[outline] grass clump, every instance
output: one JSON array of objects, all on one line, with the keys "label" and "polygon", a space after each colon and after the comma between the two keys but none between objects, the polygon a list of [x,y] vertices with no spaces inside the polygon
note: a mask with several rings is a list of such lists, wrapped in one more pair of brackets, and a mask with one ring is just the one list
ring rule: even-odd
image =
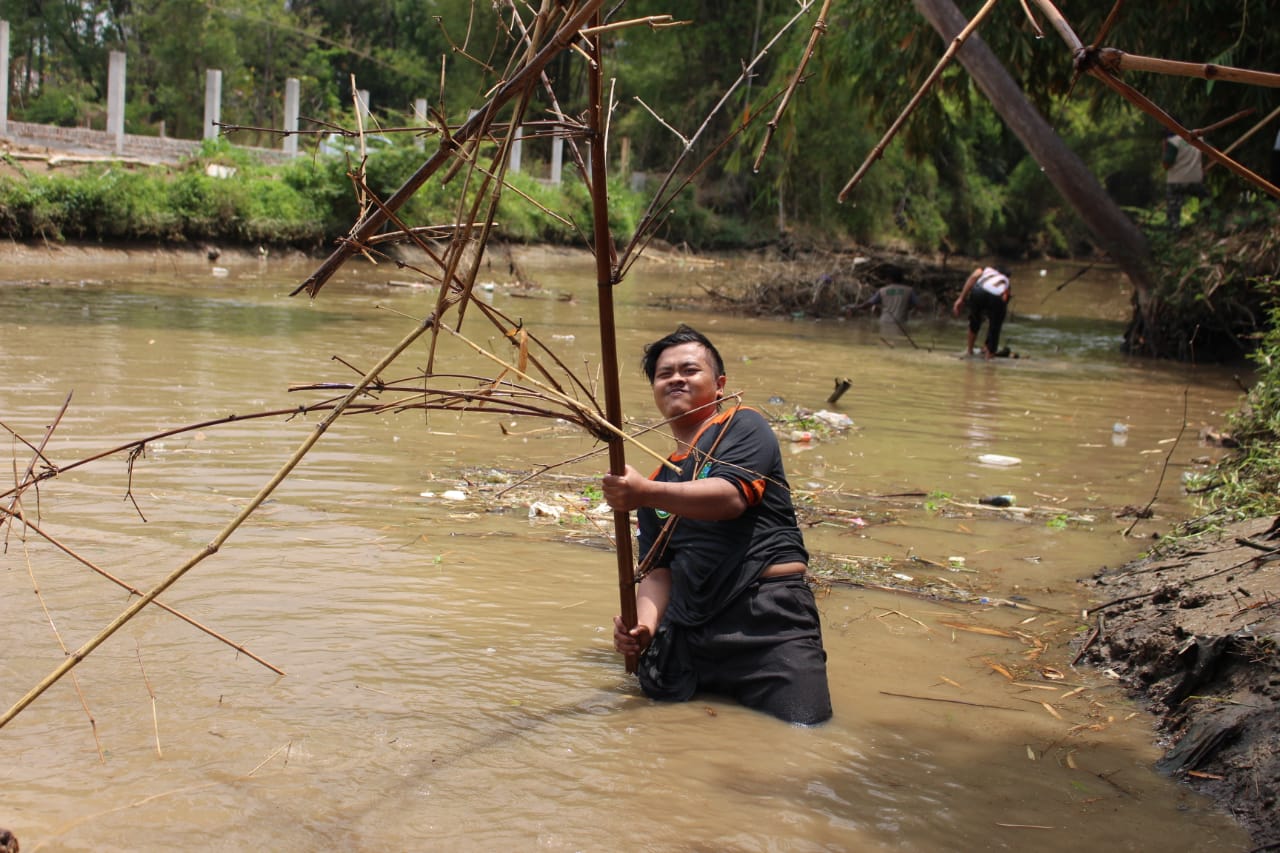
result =
[{"label": "grass clump", "polygon": [[1239,408],[1229,416],[1228,423],[1231,435],[1239,446],[1217,464],[1216,471],[1217,485],[1207,493],[1207,499],[1214,509],[1225,511],[1238,519],[1280,513],[1280,298],[1280,280],[1270,279],[1259,284],[1270,293],[1269,321],[1257,348],[1249,355],[1257,370],[1256,381],[1243,399]]}]

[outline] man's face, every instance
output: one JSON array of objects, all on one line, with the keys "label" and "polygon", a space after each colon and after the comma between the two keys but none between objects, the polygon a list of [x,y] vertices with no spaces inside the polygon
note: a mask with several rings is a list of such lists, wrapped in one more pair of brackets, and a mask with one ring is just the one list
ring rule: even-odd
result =
[{"label": "man's face", "polygon": [[717,375],[711,355],[702,344],[691,342],[669,347],[662,352],[657,361],[652,388],[656,407],[666,420],[680,422],[686,415],[691,422],[698,423],[714,415],[716,411],[713,404],[719,397],[725,383],[725,375]]}]

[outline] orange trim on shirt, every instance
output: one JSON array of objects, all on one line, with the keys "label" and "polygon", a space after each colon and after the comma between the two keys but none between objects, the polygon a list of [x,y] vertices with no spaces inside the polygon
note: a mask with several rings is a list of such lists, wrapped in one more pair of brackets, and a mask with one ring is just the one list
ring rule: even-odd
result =
[{"label": "orange trim on shirt", "polygon": [[690,449],[683,452],[678,452],[668,457],[670,462],[679,463],[686,459],[691,451],[696,446],[702,435],[709,427],[722,422],[728,422],[739,410],[752,408],[738,405],[725,412],[720,412],[703,422],[689,446]]}]

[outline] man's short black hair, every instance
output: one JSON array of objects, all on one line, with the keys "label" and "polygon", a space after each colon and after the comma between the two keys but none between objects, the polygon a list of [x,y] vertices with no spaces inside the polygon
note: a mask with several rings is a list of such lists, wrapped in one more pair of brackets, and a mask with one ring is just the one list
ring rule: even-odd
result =
[{"label": "man's short black hair", "polygon": [[717,376],[725,375],[724,361],[718,351],[708,338],[682,322],[675,331],[652,343],[645,346],[642,362],[642,367],[650,383],[654,381],[658,359],[667,348],[688,343],[699,343],[710,353]]}]

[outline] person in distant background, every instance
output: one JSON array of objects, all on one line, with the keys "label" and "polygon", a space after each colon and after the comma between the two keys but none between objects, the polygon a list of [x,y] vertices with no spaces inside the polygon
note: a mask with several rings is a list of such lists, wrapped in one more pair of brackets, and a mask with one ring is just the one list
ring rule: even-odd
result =
[{"label": "person in distant background", "polygon": [[983,349],[985,358],[1008,355],[1007,351],[999,351],[999,338],[1007,310],[1007,304],[1011,296],[1009,276],[994,267],[979,267],[974,270],[966,280],[961,292],[953,304],[953,314],[958,317],[963,306],[968,306],[969,322],[966,355],[973,355],[976,338],[983,322],[987,323],[988,329]]},{"label": "person in distant background", "polygon": [[914,288],[904,283],[896,282],[880,287],[869,297],[861,302],[845,309],[846,314],[878,306],[880,307],[880,318],[882,322],[896,322],[899,326],[904,325],[912,310],[919,310],[922,305],[921,301]]},{"label": "person in distant background", "polygon": [[1176,233],[1181,228],[1181,215],[1184,202],[1190,196],[1200,197],[1204,196],[1202,153],[1184,138],[1170,132],[1162,142],[1162,166],[1166,173],[1166,222],[1168,229]]}]

